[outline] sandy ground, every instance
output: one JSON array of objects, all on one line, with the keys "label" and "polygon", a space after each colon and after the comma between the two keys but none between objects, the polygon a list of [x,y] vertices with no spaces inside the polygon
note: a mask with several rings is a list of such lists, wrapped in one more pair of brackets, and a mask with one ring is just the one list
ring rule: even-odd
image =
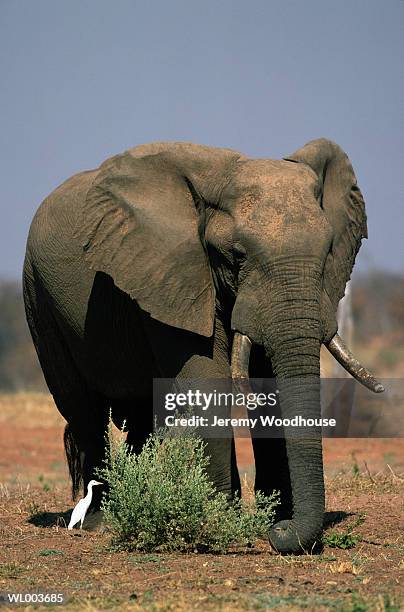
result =
[{"label": "sandy ground", "polygon": [[[403,514],[404,447],[402,439],[349,439],[324,440],[327,500],[326,533],[342,533],[361,516],[365,519],[352,532],[362,537],[354,548],[347,550],[325,546],[322,554],[283,557],[275,554],[265,542],[259,542],[254,549],[234,551],[226,555],[178,554],[133,554],[111,552],[108,533],[67,531],[65,525],[72,507],[62,442],[64,422],[47,395],[0,396],[0,535],[2,543],[0,551],[0,592],[63,592],[66,599],[65,609],[231,610],[299,610],[303,609],[364,611],[369,610],[399,610],[404,603],[401,579],[404,567]],[[243,438],[237,445],[239,467],[242,473],[253,474],[249,442]]]}]

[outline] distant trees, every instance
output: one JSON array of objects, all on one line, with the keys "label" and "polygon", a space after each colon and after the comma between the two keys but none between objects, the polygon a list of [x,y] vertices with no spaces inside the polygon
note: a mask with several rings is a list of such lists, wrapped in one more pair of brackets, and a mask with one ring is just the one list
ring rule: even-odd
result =
[{"label": "distant trees", "polygon": [[373,271],[364,276],[360,276],[355,279],[355,284],[352,289],[353,297],[354,339],[357,344],[367,344],[376,336],[385,336],[387,341],[390,336],[398,344],[403,343],[404,337],[404,276],[384,271]]},{"label": "distant trees", "polygon": [[0,281],[0,390],[9,392],[21,390],[44,391],[46,387],[36,354],[26,322],[21,287],[17,282],[9,281]]}]

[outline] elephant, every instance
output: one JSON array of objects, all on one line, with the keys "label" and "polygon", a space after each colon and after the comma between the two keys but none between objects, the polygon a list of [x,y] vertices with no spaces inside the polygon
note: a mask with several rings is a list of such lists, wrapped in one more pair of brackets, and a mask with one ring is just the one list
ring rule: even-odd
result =
[{"label": "elephant", "polygon": [[[323,343],[348,372],[376,393],[383,388],[354,357],[337,333],[336,313],[367,226],[364,201],[349,158],[337,144],[325,138],[313,140],[282,160],[251,158],[233,150],[189,143],[166,142],[140,145],[106,160],[98,169],[82,172],[67,180],[42,202],[32,221],[27,242],[23,279],[26,316],[44,376],[58,409],[67,422],[64,441],[74,497],[83,483],[85,489],[104,459],[105,435],[110,409],[117,421],[126,420],[129,442],[138,453],[152,429],[152,378],[192,379],[274,377],[281,386],[280,404],[283,416],[298,413],[320,417],[320,348]],[[268,494],[279,489],[281,502],[276,522],[269,533],[272,546],[282,554],[311,549],[322,533],[325,504],[321,435],[308,439],[253,439],[257,489]],[[209,472],[216,489],[230,496],[240,490],[233,438],[207,440]],[[94,494],[93,509],[98,512],[101,500]]]}]

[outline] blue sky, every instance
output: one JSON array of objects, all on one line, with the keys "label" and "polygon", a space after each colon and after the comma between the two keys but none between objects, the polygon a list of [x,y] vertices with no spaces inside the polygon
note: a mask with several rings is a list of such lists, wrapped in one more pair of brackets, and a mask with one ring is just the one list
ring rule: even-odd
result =
[{"label": "blue sky", "polygon": [[404,1],[400,0],[282,0],[141,0],[0,0],[0,131],[2,142],[2,190],[0,234],[0,277],[20,277],[28,227],[39,202],[64,179],[80,170],[96,167],[106,158],[138,143],[165,140],[181,140],[234,148],[254,157],[280,158],[314,138],[325,136],[338,142],[350,156],[367,204],[369,236],[357,258],[360,272],[375,267],[404,272],[403,221],[403,51]]}]

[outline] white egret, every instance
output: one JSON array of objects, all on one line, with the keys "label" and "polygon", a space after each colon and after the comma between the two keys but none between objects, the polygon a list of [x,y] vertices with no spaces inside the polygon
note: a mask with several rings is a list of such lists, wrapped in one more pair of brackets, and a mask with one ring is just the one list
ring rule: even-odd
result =
[{"label": "white egret", "polygon": [[86,496],[79,501],[73,510],[70,521],[68,527],[69,530],[73,529],[74,525],[76,525],[80,520],[80,529],[82,529],[84,519],[88,509],[91,503],[92,497],[92,487],[96,485],[100,485],[104,484],[95,480],[91,480],[88,484]]}]

